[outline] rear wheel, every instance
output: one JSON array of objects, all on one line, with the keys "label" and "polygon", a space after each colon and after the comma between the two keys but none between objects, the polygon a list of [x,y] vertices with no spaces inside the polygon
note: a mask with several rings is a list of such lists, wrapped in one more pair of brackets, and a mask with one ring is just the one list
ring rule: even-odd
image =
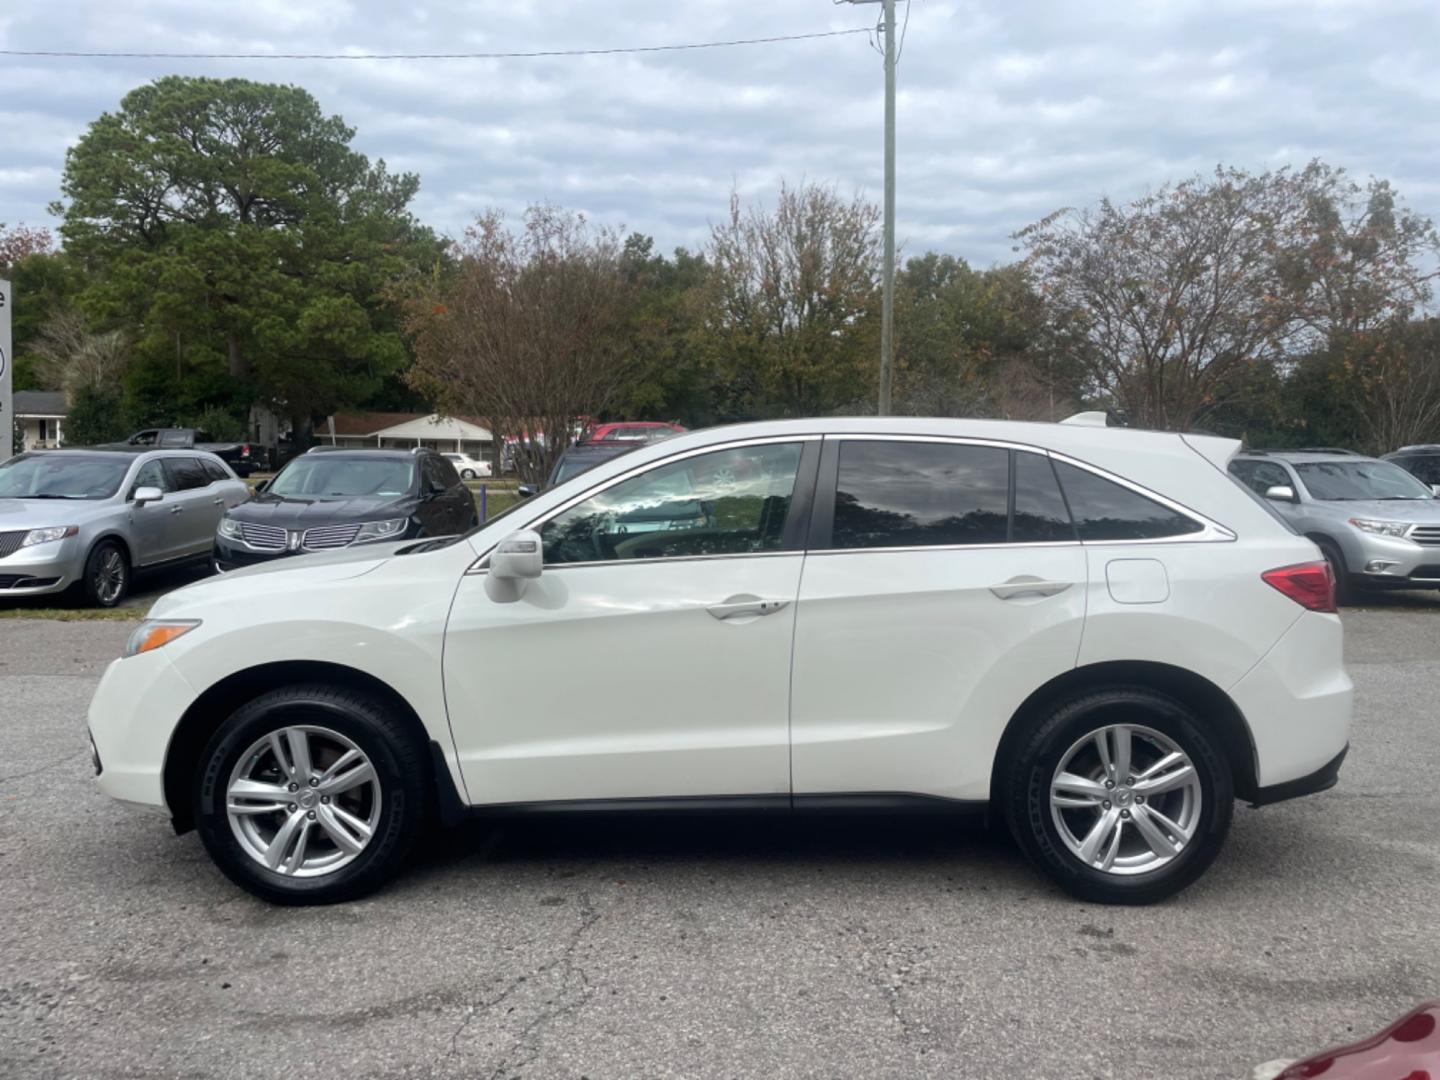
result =
[{"label": "rear wheel", "polygon": [[425,758],[418,739],[382,703],[348,689],[313,684],[274,690],[240,708],[217,732],[204,753],[196,793],[195,821],[208,853],[232,881],[261,898],[285,904],[320,904],[354,899],[376,889],[399,869],[422,827],[425,809]]},{"label": "rear wheel", "polygon": [[85,598],[91,605],[106,608],[112,608],[118,605],[128,592],[130,580],[130,565],[124,551],[116,541],[106,540],[95,545],[86,560],[82,585]]},{"label": "rear wheel", "polygon": [[461,474],[463,479],[468,480],[472,480],[477,478],[477,474],[474,469],[466,468]]},{"label": "rear wheel", "polygon": [[1196,881],[1219,853],[1233,812],[1233,780],[1219,744],[1179,702],[1143,687],[1119,687],[1093,692],[1066,702],[1031,724],[1009,769],[1005,813],[1017,841],[1034,863],[1071,894],[1093,902],[1140,904],[1163,900]]}]

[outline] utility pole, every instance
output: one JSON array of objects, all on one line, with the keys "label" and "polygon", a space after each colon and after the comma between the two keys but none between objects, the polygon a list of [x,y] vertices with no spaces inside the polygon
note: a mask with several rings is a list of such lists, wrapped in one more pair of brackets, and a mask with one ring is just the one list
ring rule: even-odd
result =
[{"label": "utility pole", "polygon": [[[892,408],[894,336],[895,220],[896,183],[896,35],[895,0],[879,0],[882,4],[882,17],[884,37],[885,85],[884,178],[882,293],[881,350],[878,407],[878,415],[888,415]],[[876,2],[876,0],[848,0],[855,4]]]},{"label": "utility pole", "polygon": [[885,31],[885,74],[884,197],[881,352],[878,413],[883,416],[891,413],[892,401],[894,310],[896,168],[896,81],[895,0],[883,0]]},{"label": "utility pole", "polygon": [[12,378],[11,322],[13,295],[9,282],[0,279],[0,463],[11,457],[15,420],[13,411]]}]

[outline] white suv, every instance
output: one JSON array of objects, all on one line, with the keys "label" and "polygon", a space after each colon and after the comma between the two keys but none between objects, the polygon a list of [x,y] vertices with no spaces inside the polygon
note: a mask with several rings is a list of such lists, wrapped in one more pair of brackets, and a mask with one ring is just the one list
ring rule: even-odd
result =
[{"label": "white suv", "polygon": [[88,716],[102,789],[126,802],[166,808],[179,830],[196,827],[213,859],[239,885],[271,901],[306,903],[355,898],[393,874],[422,830],[468,814],[736,807],[767,809],[995,809],[1037,866],[1078,897],[1109,902],[1154,902],[1196,880],[1218,853],[1237,797],[1257,805],[1329,788],[1346,750],[1352,699],[1329,572],[1319,553],[1225,473],[1234,441],[1086,426],[918,419],[833,419],[763,423],[691,433],[630,452],[522,504],[465,537],[379,545],[281,561],[184,588],[161,599],[101,682]]}]

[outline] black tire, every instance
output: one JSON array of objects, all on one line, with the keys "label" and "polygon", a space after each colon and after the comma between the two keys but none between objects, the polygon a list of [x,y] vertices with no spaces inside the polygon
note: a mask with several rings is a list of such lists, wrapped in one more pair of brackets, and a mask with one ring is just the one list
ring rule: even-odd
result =
[{"label": "black tire", "polygon": [[[1002,788],[1006,820],[1018,844],[1033,863],[1069,893],[1085,901],[1112,904],[1150,904],[1169,898],[1197,880],[1215,859],[1227,834],[1233,812],[1233,777],[1219,741],[1178,701],[1147,688],[1122,686],[1096,690],[1061,703],[1035,719],[1021,737],[1005,771]],[[1051,813],[1050,792],[1052,778],[1068,750],[1089,733],[1118,722],[1150,728],[1169,738],[1191,759],[1200,785],[1200,807],[1193,837],[1171,860],[1153,871],[1123,876],[1088,866],[1064,843]]]},{"label": "black tire", "polygon": [[1337,606],[1348,605],[1355,602],[1357,592],[1352,578],[1347,569],[1342,552],[1333,540],[1326,538],[1313,538],[1330,568],[1335,584],[1335,598]]},{"label": "black tire", "polygon": [[473,480],[477,478],[476,472],[472,469],[466,468],[461,474],[463,479],[468,480]]},{"label": "black tire", "polygon": [[[407,859],[426,820],[429,770],[423,742],[387,706],[358,691],[315,683],[272,690],[242,706],[215,733],[201,757],[194,793],[196,826],[207,851],[224,874],[242,888],[263,899],[286,905],[317,905],[353,900],[372,892],[394,876]],[[242,754],[272,731],[301,723],[339,733],[361,750],[373,765],[381,796],[379,816],[367,845],[349,864],[317,877],[292,877],[267,868],[245,851],[232,828],[226,808],[226,786]]]},{"label": "black tire", "polygon": [[131,567],[124,548],[115,540],[102,540],[92,548],[86,560],[81,586],[85,601],[92,606],[104,608],[115,608],[128,594],[131,576]]}]

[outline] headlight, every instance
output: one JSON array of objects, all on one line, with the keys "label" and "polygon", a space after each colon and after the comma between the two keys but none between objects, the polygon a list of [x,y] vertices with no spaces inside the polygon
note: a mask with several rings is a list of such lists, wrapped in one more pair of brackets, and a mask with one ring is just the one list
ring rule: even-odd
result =
[{"label": "headlight", "polygon": [[240,523],[227,517],[226,517],[222,517],[217,530],[219,535],[226,538],[239,540],[243,539]]},{"label": "headlight", "polygon": [[1398,522],[1352,518],[1348,522],[1356,528],[1368,533],[1393,537],[1405,537],[1412,526],[1411,522]]},{"label": "headlight", "polygon": [[78,526],[67,526],[35,529],[28,531],[22,540],[21,545],[23,547],[60,540],[78,534]]},{"label": "headlight", "polygon": [[409,522],[408,517],[390,520],[369,522],[362,525],[353,543],[361,543],[398,538],[405,532]]},{"label": "headlight", "polygon": [[201,620],[146,620],[131,634],[124,648],[123,657],[130,657],[157,649],[168,644],[199,626]]}]

